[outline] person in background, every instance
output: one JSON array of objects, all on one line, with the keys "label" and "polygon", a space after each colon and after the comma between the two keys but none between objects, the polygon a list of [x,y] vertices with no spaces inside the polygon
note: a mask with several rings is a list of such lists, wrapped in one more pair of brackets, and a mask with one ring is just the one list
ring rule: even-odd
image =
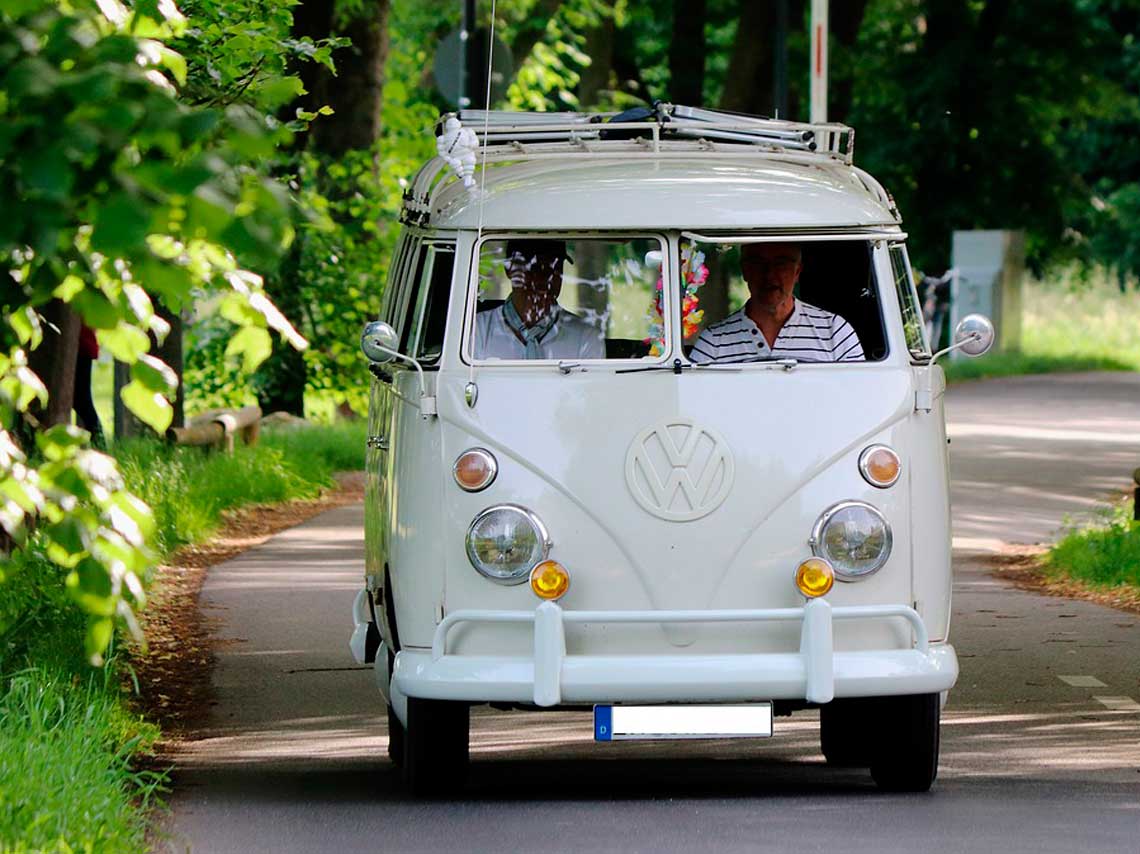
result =
[{"label": "person in background", "polygon": [[99,449],[104,449],[106,444],[102,428],[92,397],[92,378],[93,364],[99,354],[99,348],[94,331],[85,325],[81,325],[79,336],[73,395],[73,407],[79,425],[90,433],[92,446]]}]

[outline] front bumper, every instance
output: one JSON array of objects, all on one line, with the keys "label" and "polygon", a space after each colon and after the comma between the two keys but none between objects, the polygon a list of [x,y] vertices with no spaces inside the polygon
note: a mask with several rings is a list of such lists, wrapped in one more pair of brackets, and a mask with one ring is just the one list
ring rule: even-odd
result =
[{"label": "front bumper", "polygon": [[[431,651],[403,650],[396,655],[394,672],[381,689],[399,712],[407,697],[478,702],[518,702],[543,706],[621,702],[733,702],[786,699],[825,704],[836,697],[880,696],[944,692],[953,686],[959,672],[954,648],[947,644],[930,645],[922,618],[909,606],[832,606],[820,598],[797,608],[759,610],[681,611],[565,611],[554,602],[544,602],[533,611],[455,611],[436,627]],[[801,641],[796,652],[706,655],[567,655],[565,637],[566,623],[761,623],[774,621],[801,622]],[[447,654],[448,631],[459,623],[533,623],[534,654],[523,656],[472,656]],[[833,620],[902,619],[911,625],[913,640],[911,648],[836,652],[833,643]],[[377,672],[384,684],[389,678],[386,665]]]}]

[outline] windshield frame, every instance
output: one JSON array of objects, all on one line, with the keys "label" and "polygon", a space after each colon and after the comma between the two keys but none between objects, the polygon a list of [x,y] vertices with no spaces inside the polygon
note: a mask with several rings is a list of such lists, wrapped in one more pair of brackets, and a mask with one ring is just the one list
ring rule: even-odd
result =
[{"label": "windshield frame", "polygon": [[[877,228],[859,229],[801,231],[786,228],[782,229],[718,230],[703,232],[693,229],[685,229],[676,233],[674,245],[676,277],[674,284],[675,317],[669,319],[680,332],[682,322],[681,315],[680,251],[684,241],[741,245],[751,243],[813,243],[858,242],[866,245],[870,273],[876,289],[879,325],[882,330],[885,351],[882,358],[848,362],[794,360],[796,370],[841,366],[844,371],[857,367],[878,367],[891,363],[894,350],[894,332],[889,309],[884,300],[895,300],[892,277],[889,289],[885,288],[878,261],[879,251],[906,239],[906,233],[899,230],[885,231]],[[683,352],[683,341],[678,341],[676,356],[682,360],[682,364],[699,370],[710,368],[721,370],[730,367],[746,371],[772,370],[788,360],[778,358],[716,363],[695,363]],[[889,264],[889,254],[884,256]]]},{"label": "windshield frame", "polygon": [[497,229],[493,231],[485,231],[473,242],[468,261],[468,274],[460,349],[461,364],[481,368],[539,368],[548,370],[569,364],[589,366],[591,370],[598,368],[627,368],[633,366],[654,366],[664,364],[673,358],[674,343],[678,330],[673,321],[673,303],[676,297],[671,288],[665,286],[663,298],[663,315],[666,345],[664,353],[657,357],[586,359],[577,360],[555,359],[520,359],[476,358],[474,354],[475,322],[479,299],[479,261],[484,244],[512,239],[586,240],[591,239],[613,240],[640,239],[657,241],[662,255],[661,275],[666,284],[674,277],[676,237],[660,230],[544,230],[539,232],[520,229]]}]

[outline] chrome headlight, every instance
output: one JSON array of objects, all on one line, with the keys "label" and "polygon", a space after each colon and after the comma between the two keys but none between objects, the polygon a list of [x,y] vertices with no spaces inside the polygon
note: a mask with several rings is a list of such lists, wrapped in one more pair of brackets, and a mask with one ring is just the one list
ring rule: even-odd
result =
[{"label": "chrome headlight", "polygon": [[466,551],[472,566],[481,574],[494,581],[505,584],[519,584],[526,580],[532,567],[547,557],[551,545],[545,526],[533,512],[516,505],[504,504],[491,507],[481,512],[471,524],[466,539]]},{"label": "chrome headlight", "polygon": [[813,529],[811,543],[813,552],[831,562],[838,578],[849,581],[862,579],[879,570],[888,559],[892,546],[892,535],[890,527],[882,513],[869,504],[858,501],[844,501],[830,507],[818,519]]}]

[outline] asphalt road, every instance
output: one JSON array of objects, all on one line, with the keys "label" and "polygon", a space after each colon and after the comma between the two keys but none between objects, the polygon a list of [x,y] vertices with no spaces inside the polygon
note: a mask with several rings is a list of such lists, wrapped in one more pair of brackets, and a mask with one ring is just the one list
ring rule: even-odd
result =
[{"label": "asphalt road", "polygon": [[1140,618],[1111,609],[1014,590],[988,573],[986,554],[1006,544],[1047,541],[1068,514],[1082,514],[1128,485],[1127,476],[1140,460],[1140,375],[1088,375],[991,381],[952,388],[948,397],[954,477],[955,593],[953,636],[963,671],[944,714],[941,772],[932,792],[922,795],[881,795],[865,772],[827,768],[818,752],[818,722],[812,713],[777,719],[777,737],[763,743],[594,744],[589,714],[478,713],[473,720],[471,783],[460,801],[418,802],[407,799],[385,754],[384,724],[370,669],[355,667],[348,653],[349,605],[362,577],[362,507],[355,505],[328,512],[211,571],[202,604],[219,623],[218,699],[209,737],[188,747],[176,775],[167,848],[178,852],[347,852],[571,850],[647,852],[696,850],[871,852],[929,849],[953,852],[1140,852]]}]

